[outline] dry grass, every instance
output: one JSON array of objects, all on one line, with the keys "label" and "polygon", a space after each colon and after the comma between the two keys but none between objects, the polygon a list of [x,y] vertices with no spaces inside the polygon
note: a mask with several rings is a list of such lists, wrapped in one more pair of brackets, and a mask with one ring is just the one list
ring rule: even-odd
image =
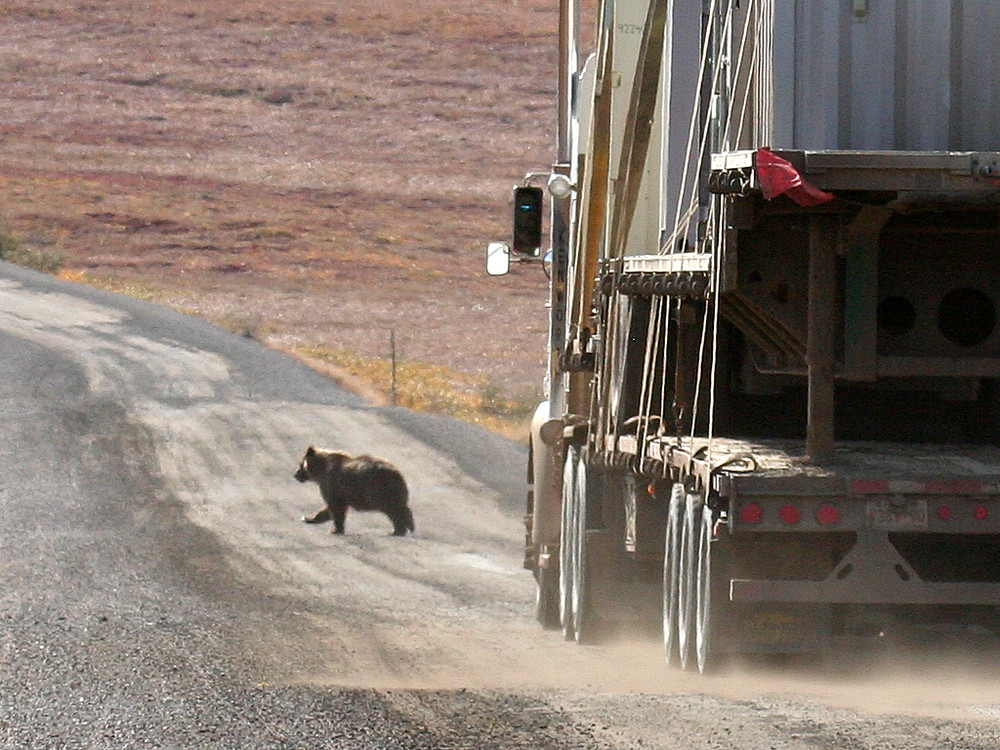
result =
[{"label": "dry grass", "polygon": [[346,348],[329,349],[303,346],[294,352],[299,358],[356,390],[359,382],[371,401],[445,415],[471,422],[513,439],[523,439],[538,397],[533,394],[518,398],[505,393],[484,377],[471,375],[433,364],[362,356]]},{"label": "dry grass", "polygon": [[63,264],[63,258],[54,240],[41,236],[35,236],[21,240],[13,234],[0,222],[0,259],[31,268],[45,273],[58,274]]}]

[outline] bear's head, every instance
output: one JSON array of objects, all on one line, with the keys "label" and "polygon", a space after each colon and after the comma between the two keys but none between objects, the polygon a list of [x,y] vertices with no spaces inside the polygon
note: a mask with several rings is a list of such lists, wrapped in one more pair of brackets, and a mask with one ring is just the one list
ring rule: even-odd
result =
[{"label": "bear's head", "polygon": [[350,457],[345,453],[320,449],[309,446],[300,462],[299,466],[293,476],[300,482],[306,482],[310,480],[316,480],[321,476],[330,471],[338,468]]}]

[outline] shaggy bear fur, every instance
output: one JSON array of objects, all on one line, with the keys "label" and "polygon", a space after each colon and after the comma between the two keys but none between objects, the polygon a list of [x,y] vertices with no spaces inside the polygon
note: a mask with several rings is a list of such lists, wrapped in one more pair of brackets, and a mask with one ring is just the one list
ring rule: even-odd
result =
[{"label": "shaggy bear fur", "polygon": [[412,513],[408,505],[408,489],[402,474],[388,462],[368,455],[352,456],[343,452],[320,449],[309,446],[294,476],[299,482],[314,481],[318,483],[326,506],[311,517],[302,518],[305,523],[321,523],[332,520],[334,524],[332,533],[343,534],[347,507],[362,511],[381,511],[388,516],[393,525],[393,535],[401,536],[415,529]]}]

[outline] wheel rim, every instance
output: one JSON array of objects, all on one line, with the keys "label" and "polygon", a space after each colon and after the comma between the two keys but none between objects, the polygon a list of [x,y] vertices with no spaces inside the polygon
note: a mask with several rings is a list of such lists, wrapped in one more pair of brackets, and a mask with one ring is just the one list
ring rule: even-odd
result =
[{"label": "wheel rim", "polygon": [[663,584],[663,634],[665,658],[668,664],[676,664],[678,660],[677,635],[678,625],[679,571],[679,550],[684,502],[684,492],[682,484],[673,484],[668,513],[664,553]]},{"label": "wheel rim", "polygon": [[574,637],[579,641],[586,638],[587,625],[586,621],[587,607],[586,595],[587,591],[586,568],[586,519],[587,475],[584,459],[581,452],[575,478],[572,535],[572,558],[573,562],[572,579],[572,604]]},{"label": "wheel rim", "polygon": [[678,626],[677,639],[679,663],[683,669],[687,669],[690,661],[694,627],[696,586],[695,582],[696,570],[696,548],[701,517],[701,504],[699,495],[688,493],[685,500],[685,510],[680,543],[678,606]]},{"label": "wheel rim", "polygon": [[559,580],[559,615],[564,637],[568,639],[575,636],[572,597],[574,567],[572,559],[573,546],[572,541],[573,514],[575,505],[573,498],[575,490],[577,461],[575,448],[570,448],[565,456],[562,490],[561,530],[559,556],[560,561]]},{"label": "wheel rim", "polygon": [[702,513],[702,517],[698,532],[697,552],[696,606],[695,629],[695,646],[698,669],[703,674],[708,667],[710,658],[712,610],[712,548],[713,526],[712,514],[705,509]]}]

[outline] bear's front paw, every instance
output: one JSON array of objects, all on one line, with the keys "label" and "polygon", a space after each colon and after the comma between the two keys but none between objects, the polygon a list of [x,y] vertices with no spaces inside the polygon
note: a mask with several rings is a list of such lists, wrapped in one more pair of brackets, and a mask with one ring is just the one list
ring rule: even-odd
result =
[{"label": "bear's front paw", "polygon": [[313,524],[322,523],[330,520],[329,510],[324,508],[311,516],[303,516],[302,521],[306,523]]}]

